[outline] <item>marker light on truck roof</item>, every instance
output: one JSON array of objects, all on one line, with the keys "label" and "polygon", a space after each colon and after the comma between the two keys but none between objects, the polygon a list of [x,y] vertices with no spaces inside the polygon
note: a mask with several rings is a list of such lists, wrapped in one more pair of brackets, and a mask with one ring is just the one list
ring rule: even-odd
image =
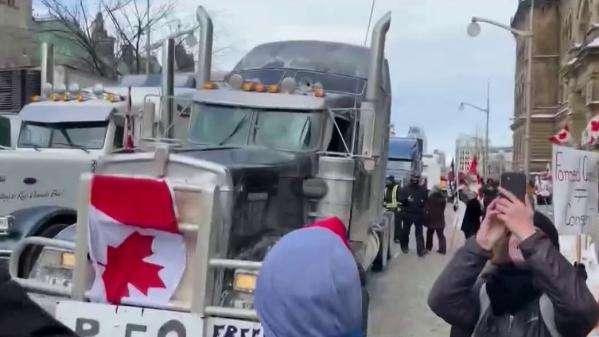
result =
[{"label": "marker light on truck roof", "polygon": [[325,93],[324,89],[320,88],[314,90],[314,95],[315,97],[319,97],[320,98],[325,97]]},{"label": "marker light on truck roof", "polygon": [[255,91],[261,93],[266,92],[266,86],[262,83],[256,83],[254,87]]},{"label": "marker light on truck roof", "polygon": [[270,93],[279,93],[280,89],[279,85],[275,84],[270,84],[272,85],[268,85],[267,90]]},{"label": "marker light on truck roof", "polygon": [[245,91],[254,91],[255,89],[255,84],[252,82],[244,82],[241,87],[242,90]]},{"label": "marker light on truck roof", "polygon": [[209,90],[218,89],[218,87],[216,83],[211,81],[205,81],[203,85],[203,89]]}]

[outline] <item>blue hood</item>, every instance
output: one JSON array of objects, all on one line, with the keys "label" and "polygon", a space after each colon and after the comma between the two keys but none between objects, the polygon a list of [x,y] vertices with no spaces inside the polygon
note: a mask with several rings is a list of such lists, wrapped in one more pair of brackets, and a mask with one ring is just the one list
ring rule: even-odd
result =
[{"label": "blue hood", "polygon": [[265,337],[356,337],[361,335],[362,310],[362,294],[357,265],[350,251],[330,230],[322,228],[305,228],[288,233],[275,245],[266,257],[257,282],[255,297],[255,305],[265,333]]}]

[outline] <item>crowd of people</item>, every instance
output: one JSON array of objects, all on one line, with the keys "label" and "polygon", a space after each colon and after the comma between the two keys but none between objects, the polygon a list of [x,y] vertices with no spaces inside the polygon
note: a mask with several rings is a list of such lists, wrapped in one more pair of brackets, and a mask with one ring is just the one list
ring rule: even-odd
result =
[{"label": "crowd of people", "polygon": [[[427,188],[427,181],[417,174],[413,174],[406,186],[400,187],[394,176],[389,176],[386,181],[385,198],[385,208],[395,214],[395,230],[394,234],[395,242],[400,244],[403,253],[407,254],[409,250],[409,243],[412,227],[414,227],[417,255],[423,257],[433,249],[433,242],[435,234],[438,241],[438,253],[446,255],[446,239],[444,233],[445,221],[446,196],[437,185],[429,192]],[[424,230],[426,226],[426,242],[424,236]]]}]

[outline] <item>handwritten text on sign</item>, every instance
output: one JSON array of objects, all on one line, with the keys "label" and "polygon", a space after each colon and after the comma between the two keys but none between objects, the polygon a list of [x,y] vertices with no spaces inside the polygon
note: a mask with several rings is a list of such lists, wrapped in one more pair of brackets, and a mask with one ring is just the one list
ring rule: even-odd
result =
[{"label": "handwritten text on sign", "polygon": [[580,234],[589,233],[592,222],[596,220],[598,215],[598,184],[599,162],[599,153],[586,151],[582,151],[560,146],[554,146],[552,163],[554,214],[556,225],[561,234]]}]

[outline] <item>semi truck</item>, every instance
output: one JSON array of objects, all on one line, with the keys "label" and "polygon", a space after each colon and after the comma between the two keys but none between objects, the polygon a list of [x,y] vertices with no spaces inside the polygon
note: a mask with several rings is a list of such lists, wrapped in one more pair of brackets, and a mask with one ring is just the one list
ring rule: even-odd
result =
[{"label": "semi truck", "polygon": [[420,139],[405,137],[392,137],[389,141],[389,145],[387,171],[387,176],[393,176],[398,183],[402,186],[406,185],[409,181],[411,175],[416,174],[420,175],[423,171],[423,151],[422,140]]},{"label": "semi truck", "polygon": [[[88,229],[91,174],[81,178],[76,225],[67,227],[52,238],[29,237],[19,243],[10,259],[10,273],[43,307],[76,332],[86,336],[124,336],[133,325],[141,335],[159,335],[176,325],[179,336],[263,336],[253,304],[253,292],[262,262],[269,249],[285,234],[319,219],[336,216],[347,226],[352,250],[364,269],[384,269],[392,252],[393,214],[383,209],[383,193],[387,159],[391,104],[391,88],[388,64],[384,56],[385,42],[391,19],[389,12],[374,25],[370,48],[333,42],[311,41],[283,41],[257,46],[242,59],[222,83],[209,82],[209,62],[204,62],[200,77],[206,83],[194,94],[186,144],[156,143],[151,150],[105,156],[98,164],[95,175],[165,180],[173,191],[178,227],[184,238],[187,257],[185,273],[175,293],[166,306],[148,307],[123,303],[119,306],[105,303],[90,303],[88,293],[95,274],[90,267]],[[21,254],[33,245],[44,247],[28,275],[21,275]],[[200,7],[197,15],[210,26],[203,25],[203,59],[211,56],[211,19]]]},{"label": "semi truck", "polygon": [[[52,237],[66,227],[76,222],[77,185],[82,173],[95,171],[101,158],[115,152],[129,152],[128,147],[138,147],[161,136],[159,127],[162,104],[160,83],[133,85],[117,85],[108,87],[98,84],[91,88],[80,89],[74,82],[68,87],[61,83],[46,82],[41,95],[32,97],[33,102],[24,106],[18,114],[0,115],[0,139],[9,140],[9,145],[2,145],[0,153],[0,258],[8,258],[16,244],[24,237],[33,236]],[[173,89],[170,95],[177,95],[179,104],[172,103],[174,120],[170,125],[172,137],[183,138],[186,131],[187,118],[182,108],[196,90],[192,75],[173,75]],[[45,43],[42,47],[44,58],[47,62],[42,64],[42,73],[53,73],[52,55],[53,47]],[[37,249],[30,249],[23,259],[30,262],[37,256]],[[152,115],[142,116],[144,105]],[[24,263],[23,270],[30,270],[32,263]]]}]

